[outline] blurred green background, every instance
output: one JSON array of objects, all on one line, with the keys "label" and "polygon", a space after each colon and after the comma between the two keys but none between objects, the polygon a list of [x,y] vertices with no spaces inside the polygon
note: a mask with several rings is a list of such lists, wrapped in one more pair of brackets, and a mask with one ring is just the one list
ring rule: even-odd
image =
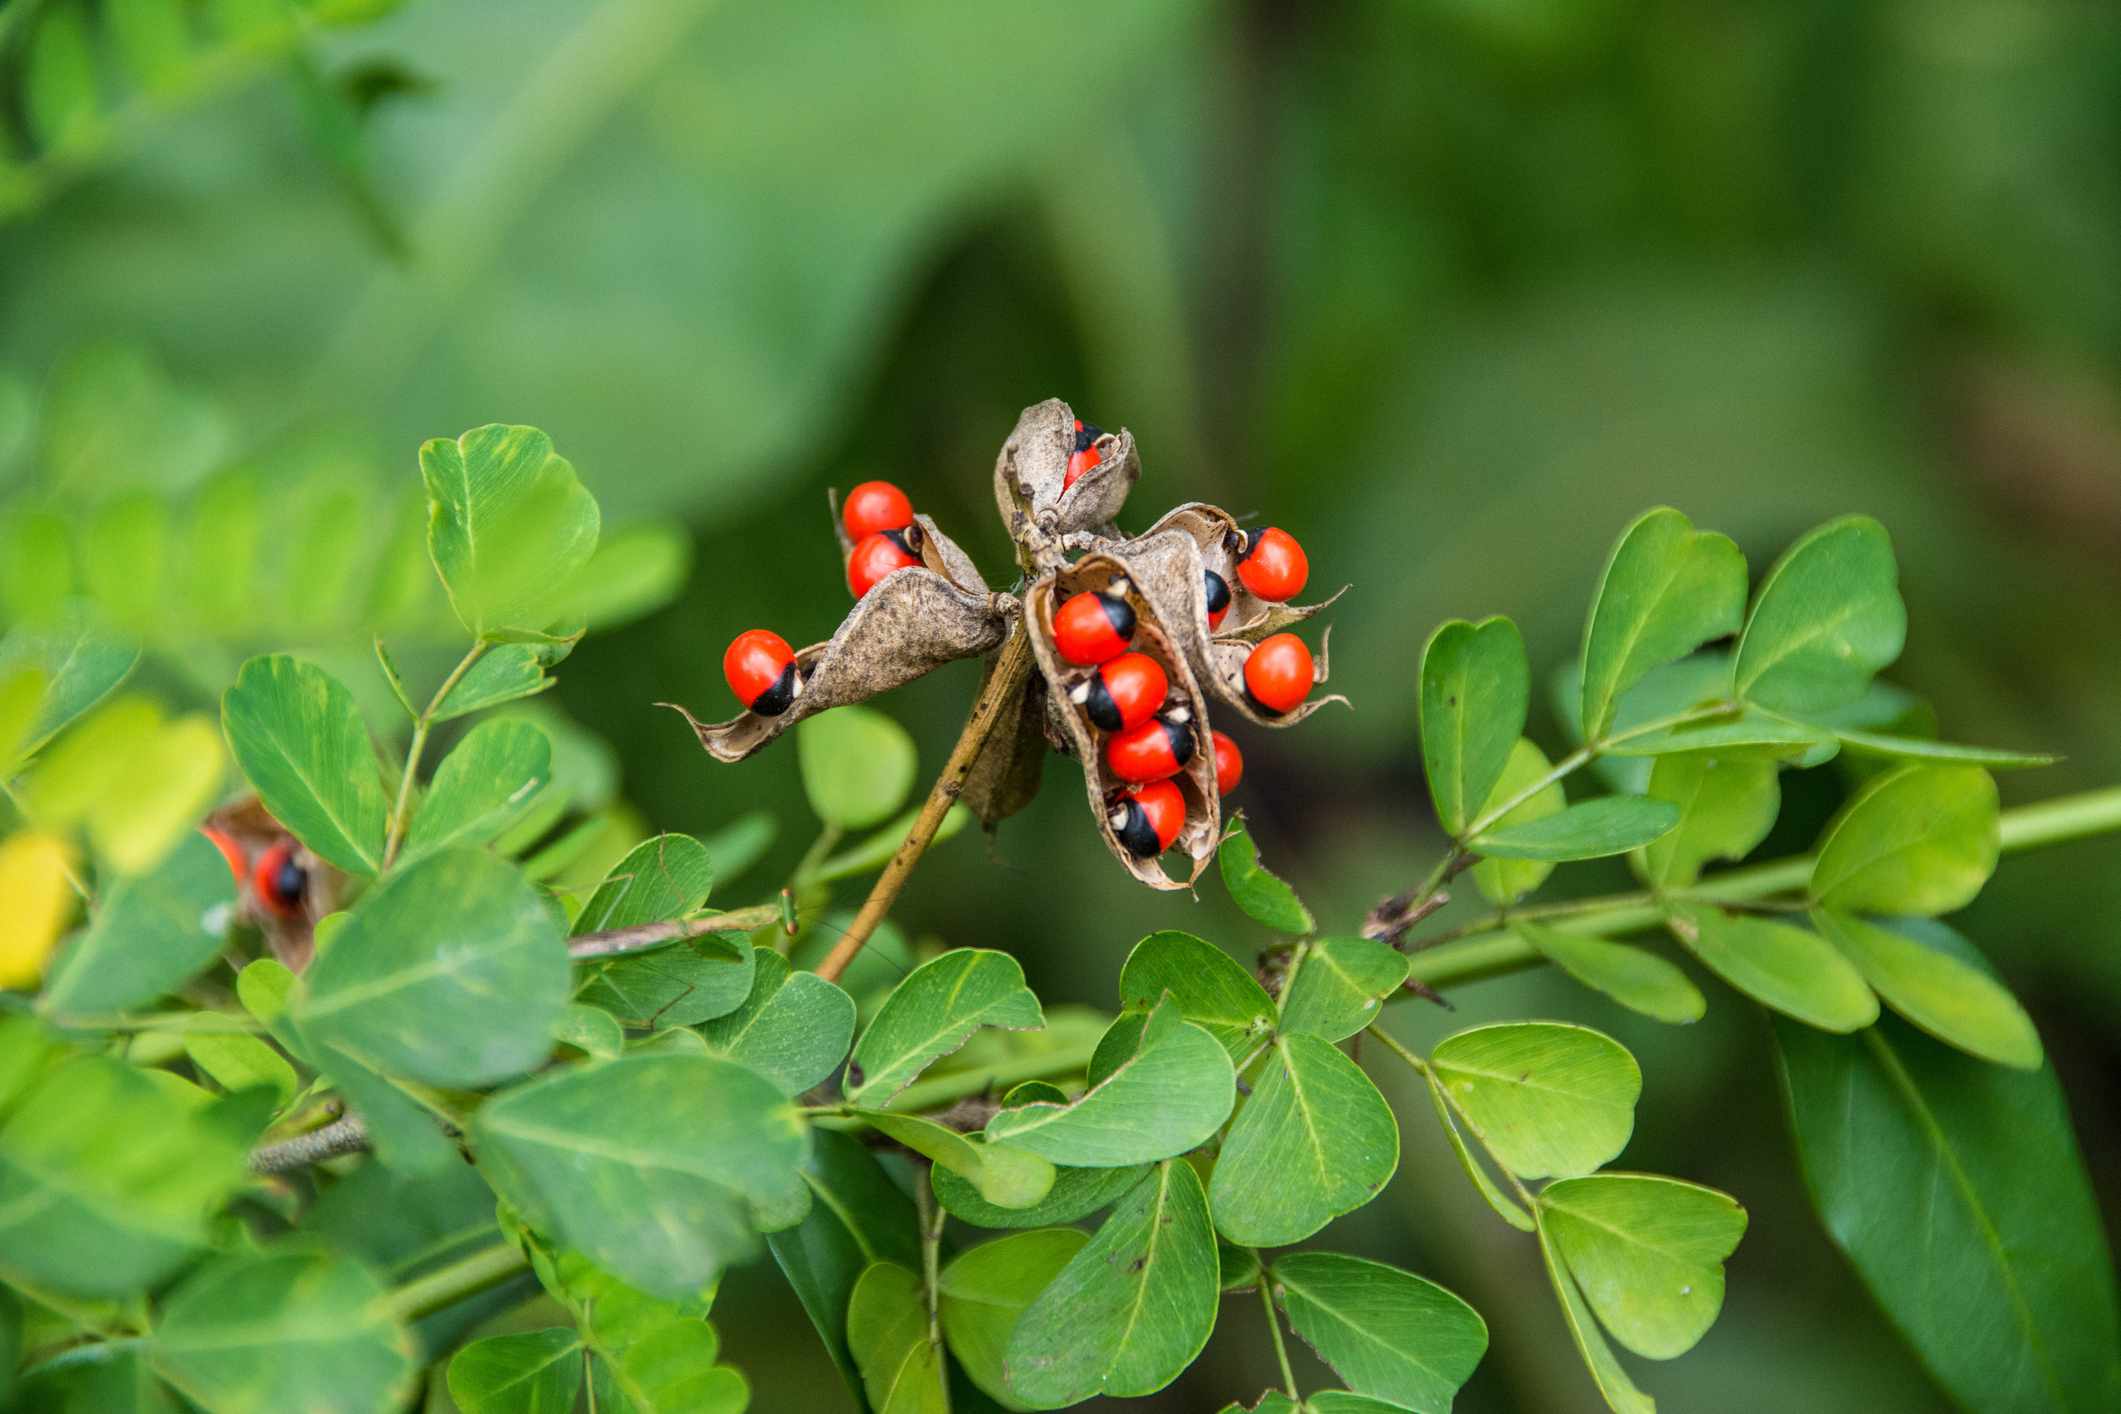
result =
[{"label": "blurred green background", "polygon": [[[0,612],[18,618],[69,587],[94,593],[156,646],[146,681],[174,702],[208,702],[247,651],[297,646],[381,693],[361,658],[373,627],[430,676],[445,612],[418,554],[416,445],[496,419],[544,426],[598,494],[646,589],[693,564],[673,606],[587,641],[562,668],[557,704],[615,748],[627,797],[655,826],[703,832],[760,807],[791,823],[749,889],[763,894],[809,844],[792,749],[718,768],[658,699],[724,716],[720,648],[752,625],[824,639],[847,608],[823,488],[887,475],[1004,581],[1009,558],[989,491],[993,452],[1023,405],[1053,394],[1141,439],[1146,470],[1126,523],[1199,498],[1288,527],[1310,548],[1315,586],[1356,585],[1332,615],[1334,684],[1357,704],[1288,734],[1245,733],[1244,806],[1267,856],[1335,927],[1417,878],[1437,851],[1414,745],[1413,674],[1426,631],[1443,616],[1510,613],[1545,668],[1573,653],[1592,578],[1620,526],[1657,501],[1735,536],[1758,570],[1798,531],[1843,510],[1875,513],[1894,531],[1913,627],[1895,679],[1934,701],[1953,739],[2066,752],[2064,766],[2002,781],[2007,805],[2121,777],[2121,11],[2073,0],[1333,0],[1329,3],[899,4],[357,0],[183,6],[184,34],[157,33],[121,0],[0,3]],[[1722,1321],[1695,1353],[1640,1377],[1671,1408],[1933,1409],[1942,1403],[1816,1228],[1795,1172],[1758,1015],[1721,989],[1698,1026],[1666,1030],[1538,975],[1402,1009],[1410,1039],[1493,1016],[1569,1016],[1608,1028],[1643,1059],[1647,1094],[1629,1163],[1726,1187],[1753,1211]],[[1248,957],[1262,941],[1219,896],[1150,895],[1111,865],[1059,760],[1039,801],[989,841],[965,834],[925,864],[898,915],[909,932],[1015,951],[1047,999],[1109,1005],[1124,950],[1150,929],[1183,926]],[[2099,841],[2011,861],[1964,923],[2030,1005],[2061,1071],[2111,1227],[2121,1204],[2121,848]],[[1405,1084],[1381,1069],[1408,1123],[1402,1175],[1333,1239],[1440,1279],[1485,1312],[1494,1344],[1462,1410],[1595,1409],[1529,1244],[1488,1219]],[[768,1408],[841,1409],[847,1395],[771,1267],[733,1275],[716,1319]],[[1145,1410],[1211,1410],[1265,1386],[1272,1364],[1255,1304],[1233,1300],[1205,1360]],[[939,763],[977,677],[967,663],[885,701]],[[1832,768],[1793,779],[1773,851],[1804,849],[1843,789]],[[1549,888],[1613,888],[1622,871],[1580,866]]]}]

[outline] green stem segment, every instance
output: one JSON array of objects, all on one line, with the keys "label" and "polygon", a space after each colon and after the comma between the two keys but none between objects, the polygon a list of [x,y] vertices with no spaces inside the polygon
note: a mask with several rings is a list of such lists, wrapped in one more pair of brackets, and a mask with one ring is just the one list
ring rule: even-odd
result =
[{"label": "green stem segment", "polygon": [[475,643],[444,680],[415,721],[397,794],[390,816],[382,865],[387,870],[393,862],[403,840],[410,818],[412,798],[419,766],[435,714],[449,694],[484,653],[488,646],[483,640]]},{"label": "green stem segment", "polygon": [[513,1243],[498,1242],[395,1289],[388,1298],[391,1312],[401,1320],[411,1322],[492,1287],[528,1268],[528,1257]]},{"label": "green stem segment", "polygon": [[1301,1397],[1288,1355],[1272,1293],[1272,1285],[1264,1260],[1255,1253],[1255,1258],[1260,1262],[1257,1283],[1285,1392],[1290,1399],[1300,1401]]}]

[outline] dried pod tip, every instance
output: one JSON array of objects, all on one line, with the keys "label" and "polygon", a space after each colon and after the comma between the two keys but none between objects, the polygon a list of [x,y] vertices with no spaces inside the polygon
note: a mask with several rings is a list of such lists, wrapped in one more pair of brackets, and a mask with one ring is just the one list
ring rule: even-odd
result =
[{"label": "dried pod tip", "polygon": [[783,713],[801,693],[802,681],[792,648],[781,636],[769,630],[755,629],[739,634],[726,649],[723,662],[725,679],[744,709],[769,718]]},{"label": "dried pod tip", "polygon": [[1255,647],[1245,661],[1243,670],[1246,696],[1259,710],[1271,716],[1283,715],[1302,703],[1316,681],[1315,664],[1309,649],[1297,635],[1285,632],[1270,636]]},{"label": "dried pod tip", "polygon": [[850,554],[847,567],[847,580],[850,591],[857,600],[864,597],[875,584],[899,569],[920,565],[921,532],[917,525],[908,525],[901,528],[871,533],[862,539]]},{"label": "dried pod tip", "polygon": [[1183,770],[1194,755],[1197,743],[1190,710],[1181,705],[1170,709],[1108,739],[1105,753],[1106,763],[1112,774],[1121,780],[1135,785],[1169,778]]},{"label": "dried pod tip", "polygon": [[850,490],[842,507],[842,522],[850,540],[858,542],[873,534],[906,528],[914,523],[914,509],[906,493],[889,481],[873,480],[859,484]]},{"label": "dried pod tip", "polygon": [[1226,580],[1212,569],[1204,572],[1204,593],[1208,624],[1211,631],[1219,628],[1229,612],[1232,602],[1232,593]]},{"label": "dried pod tip", "polygon": [[1170,848],[1183,828],[1187,806],[1178,787],[1171,780],[1160,780],[1116,793],[1107,821],[1114,836],[1129,853],[1139,858],[1154,858]]},{"label": "dried pod tip", "polygon": [[1144,722],[1161,710],[1169,694],[1169,680],[1164,668],[1153,658],[1138,652],[1127,652],[1108,661],[1085,676],[1069,692],[1070,700],[1083,709],[1094,726],[1105,732],[1120,732]]},{"label": "dried pod tip", "polygon": [[1284,602],[1301,592],[1308,578],[1308,558],[1295,538],[1277,527],[1269,527],[1242,538],[1242,547],[1234,552],[1239,579],[1250,592],[1261,599],[1277,603]]},{"label": "dried pod tip", "polygon": [[1065,660],[1076,666],[1097,666],[1127,651],[1135,633],[1136,615],[1126,599],[1126,581],[1118,578],[1107,592],[1080,593],[1064,601],[1053,614],[1055,648]]},{"label": "dried pod tip", "polygon": [[1220,729],[1211,732],[1215,761],[1218,795],[1226,796],[1241,783],[1244,768],[1242,755],[1235,741]]},{"label": "dried pod tip", "polygon": [[1101,464],[1102,458],[1094,444],[1103,434],[1103,430],[1078,418],[1074,422],[1074,443],[1064,476],[1063,492],[1072,487],[1085,472]]}]

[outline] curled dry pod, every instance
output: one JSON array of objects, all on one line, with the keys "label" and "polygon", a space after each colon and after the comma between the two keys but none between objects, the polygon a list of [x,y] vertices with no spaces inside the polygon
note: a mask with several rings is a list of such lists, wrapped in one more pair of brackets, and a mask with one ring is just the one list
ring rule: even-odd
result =
[{"label": "curled dry pod", "polygon": [[[1162,623],[1156,603],[1144,595],[1130,563],[1110,554],[1094,553],[1037,581],[1025,592],[1024,617],[1044,681],[1048,712],[1081,765],[1091,812],[1110,852],[1141,882],[1160,889],[1187,889],[1213,857],[1222,826],[1205,698],[1190,662]],[[1128,601],[1138,617],[1132,649],[1154,658],[1169,679],[1169,706],[1187,708],[1199,744],[1182,771],[1172,779],[1186,800],[1186,818],[1175,845],[1194,861],[1186,879],[1171,879],[1157,859],[1134,856],[1112,832],[1108,799],[1125,785],[1105,766],[1104,735],[1096,730],[1083,711],[1066,701],[1066,686],[1082,672],[1062,659],[1053,643],[1053,611],[1065,594],[1109,590],[1120,580],[1128,581]]]},{"label": "curled dry pod", "polygon": [[[960,792],[960,800],[974,811],[984,826],[991,827],[1027,806],[1038,792],[1045,757],[1052,748],[1048,738],[1048,703],[1044,677],[1033,673],[1014,708],[1012,719],[1000,725],[977,756]],[[990,677],[995,665],[991,657],[987,668]]]},{"label": "curled dry pod", "polygon": [[[916,514],[913,523],[921,529],[914,549],[926,567],[940,574],[961,589],[982,594],[987,593],[987,587],[975,563],[968,554],[938,528],[932,518],[923,514]],[[837,491],[828,488],[828,510],[842,565],[855,546],[847,533],[842,519]]]},{"label": "curled dry pod", "polygon": [[[1256,645],[1250,639],[1219,637],[1209,644],[1209,684],[1216,694],[1251,722],[1267,727],[1287,727],[1303,720],[1322,707],[1331,704],[1352,705],[1345,696],[1338,694],[1310,697],[1285,713],[1272,715],[1261,710],[1247,695],[1245,683],[1245,664]],[[1315,684],[1327,681],[1330,632],[1328,627],[1313,658]]]},{"label": "curled dry pod", "polygon": [[987,653],[1003,641],[1016,606],[1012,598],[963,589],[942,574],[909,570],[888,577],[857,602],[830,641],[797,650],[796,661],[802,687],[791,705],[778,716],[762,717],[749,711],[721,724],[702,723],[681,705],[664,703],[684,716],[707,751],[724,762],[741,761],[798,721],[823,710],[866,700],[916,679],[947,663]]},{"label": "curled dry pod", "polygon": [[1063,401],[1050,399],[1025,409],[1001,450],[995,468],[995,498],[1005,526],[1013,527],[1019,514],[1046,535],[1059,535],[1109,526],[1121,510],[1142,469],[1131,431],[1107,432],[1093,444],[1101,457],[1097,465],[1084,471],[1072,486],[1066,486],[1067,467],[1075,446],[1075,414]]},{"label": "curled dry pod", "polygon": [[[1186,503],[1165,514],[1142,536],[1118,545],[1115,550],[1133,562],[1149,542],[1171,531],[1183,531],[1198,549],[1202,571],[1217,573],[1229,588],[1232,598],[1228,614],[1212,631],[1215,638],[1246,638],[1255,641],[1309,619],[1348,592],[1345,585],[1320,602],[1306,605],[1268,601],[1248,591],[1238,573],[1232,539],[1245,533],[1229,513],[1208,503]],[[1205,581],[1202,577],[1202,633],[1209,633],[1205,608]]]}]

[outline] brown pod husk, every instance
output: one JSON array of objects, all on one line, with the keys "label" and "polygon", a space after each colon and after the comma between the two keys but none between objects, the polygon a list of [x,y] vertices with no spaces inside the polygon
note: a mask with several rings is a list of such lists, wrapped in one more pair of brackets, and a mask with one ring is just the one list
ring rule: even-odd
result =
[{"label": "brown pod husk", "polygon": [[[1322,601],[1304,605],[1264,600],[1247,589],[1236,572],[1235,558],[1229,547],[1229,536],[1244,533],[1230,513],[1208,503],[1186,503],[1165,514],[1143,535],[1118,545],[1115,551],[1133,560],[1145,543],[1172,530],[1183,531],[1198,547],[1203,572],[1216,572],[1229,588],[1233,600],[1223,622],[1212,631],[1215,638],[1245,638],[1254,641],[1307,620],[1337,601],[1351,586],[1344,585]],[[1208,633],[1205,618],[1205,580],[1200,585],[1202,629]]]},{"label": "brown pod husk", "polygon": [[1125,429],[1105,433],[1095,444],[1102,461],[1064,490],[1067,466],[1074,449],[1074,412],[1059,399],[1049,399],[1025,409],[1002,448],[995,467],[996,502],[1003,520],[1013,535],[1019,514],[1046,535],[1059,535],[1109,526],[1116,519],[1140,473],[1140,459],[1131,433]]},{"label": "brown pod husk", "polygon": [[[1044,760],[1050,748],[1047,737],[1048,695],[1043,677],[1035,674],[1028,679],[1011,719],[999,726],[975,760],[960,792],[960,800],[973,810],[988,829],[1028,806],[1040,787]],[[995,662],[990,658],[987,674],[991,677]]]},{"label": "brown pod husk", "polygon": [[[1279,715],[1269,714],[1252,702],[1245,689],[1243,666],[1256,645],[1250,639],[1219,637],[1209,644],[1210,668],[1209,681],[1216,693],[1249,721],[1265,727],[1282,728],[1294,725],[1328,704],[1352,705],[1345,696],[1338,694],[1310,697],[1287,712]],[[1314,684],[1324,683],[1328,676],[1329,626],[1314,656]]]},{"label": "brown pod husk", "polygon": [[[987,586],[974,561],[925,514],[916,513],[914,523],[920,527],[921,535],[916,550],[924,565],[942,575],[960,588],[975,593],[987,593]],[[854,548],[854,543],[845,528],[835,487],[827,489],[828,505],[834,537],[839,546],[843,567]]]},{"label": "brown pod husk", "polygon": [[748,711],[720,724],[703,723],[679,704],[665,703],[691,723],[704,749],[725,763],[743,760],[797,722],[820,711],[859,702],[896,688],[948,663],[986,653],[1001,644],[1016,607],[1014,599],[961,589],[939,572],[924,567],[908,567],[889,574],[855,605],[831,640],[800,649],[795,657],[804,685],[792,704],[779,716],[763,717]]},{"label": "brown pod husk", "polygon": [[[1132,565],[1114,555],[1097,552],[1034,583],[1025,595],[1024,612],[1034,654],[1044,677],[1048,704],[1082,766],[1087,797],[1100,834],[1115,857],[1140,881],[1157,889],[1188,889],[1213,857],[1222,832],[1207,701],[1190,662],[1161,624],[1158,607],[1134,582]],[[1171,698],[1189,709],[1197,746],[1185,770],[1174,778],[1186,802],[1186,821],[1173,845],[1194,861],[1185,880],[1171,879],[1157,859],[1140,859],[1127,850],[1114,835],[1108,821],[1109,798],[1126,785],[1108,772],[1104,758],[1104,737],[1066,697],[1070,685],[1088,670],[1067,663],[1053,646],[1053,610],[1066,594],[1104,590],[1120,577],[1130,580],[1128,601],[1137,616],[1132,648],[1157,660],[1169,679]]]}]

